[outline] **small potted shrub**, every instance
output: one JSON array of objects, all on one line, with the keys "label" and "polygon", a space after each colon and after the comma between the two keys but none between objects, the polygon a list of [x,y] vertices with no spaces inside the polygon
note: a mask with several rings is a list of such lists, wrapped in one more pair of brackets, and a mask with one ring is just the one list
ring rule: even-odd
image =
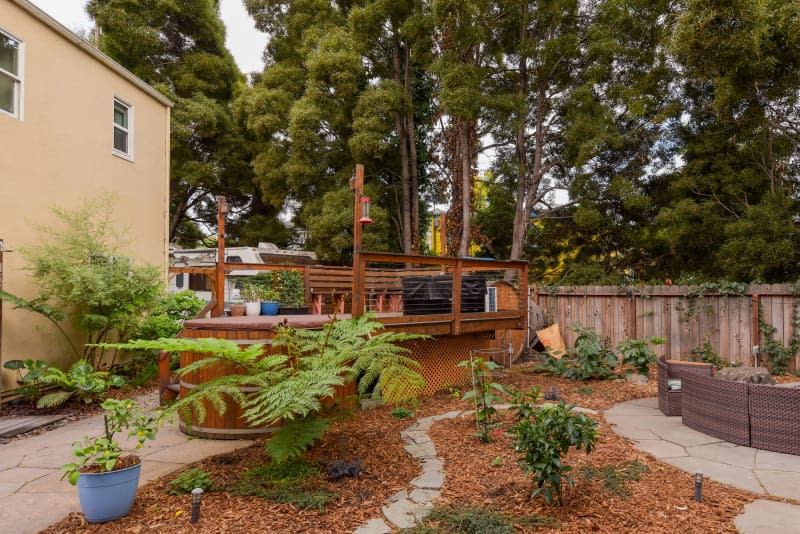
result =
[{"label": "small potted shrub", "polygon": [[278,314],[279,306],[279,293],[271,289],[263,288],[259,289],[261,304],[260,309],[261,315],[268,315],[273,316]]},{"label": "small potted shrub", "polygon": [[261,311],[259,288],[249,283],[245,283],[240,290],[240,295],[245,303],[245,315],[250,316],[255,316],[260,315]]},{"label": "small potted shrub", "polygon": [[230,316],[237,317],[244,316],[246,311],[246,306],[244,302],[240,301],[235,301],[230,304]]},{"label": "small potted shrub", "polygon": [[278,278],[280,286],[280,308],[279,313],[283,315],[289,315],[308,314],[309,307],[305,305],[305,290],[304,279],[302,273],[295,271],[283,271],[278,274]]},{"label": "small potted shrub", "polygon": [[160,422],[156,414],[145,412],[131,400],[106,399],[101,406],[105,409],[105,431],[102,436],[88,437],[73,443],[73,451],[76,461],[62,466],[63,476],[72,484],[77,486],[80,504],[86,518],[90,523],[102,523],[123,517],[129,512],[135,498],[141,470],[141,460],[132,450],[126,452],[114,438],[115,434],[126,431],[129,437],[136,439],[135,450],[140,448],[147,439],[154,439]]}]

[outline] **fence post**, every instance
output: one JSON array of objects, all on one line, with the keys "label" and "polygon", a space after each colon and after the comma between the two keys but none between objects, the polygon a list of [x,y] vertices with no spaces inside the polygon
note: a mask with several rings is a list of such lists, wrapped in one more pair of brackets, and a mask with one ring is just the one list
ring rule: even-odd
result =
[{"label": "fence post", "polygon": [[752,312],[751,310],[752,322],[751,347],[749,349],[751,365],[755,366],[756,362],[756,356],[753,351],[752,346],[757,346],[759,346],[759,352],[761,352],[760,348],[760,329],[759,318],[760,296],[756,291],[752,295]]}]

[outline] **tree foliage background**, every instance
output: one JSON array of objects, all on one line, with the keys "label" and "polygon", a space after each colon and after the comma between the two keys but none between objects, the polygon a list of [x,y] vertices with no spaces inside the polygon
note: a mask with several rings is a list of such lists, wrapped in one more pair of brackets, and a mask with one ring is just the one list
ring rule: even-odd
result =
[{"label": "tree foliage background", "polygon": [[174,100],[172,131],[172,237],[189,244],[213,228],[213,194],[227,194],[235,206],[229,239],[252,245],[259,240],[310,247],[327,263],[351,260],[349,180],[356,162],[365,163],[375,223],[368,231],[368,248],[416,253],[425,250],[424,236],[433,208],[446,209],[450,254],[465,254],[470,243],[479,243],[482,255],[529,260],[533,279],[567,283],[607,283],[724,278],[742,281],[787,282],[800,276],[800,207],[796,185],[800,176],[800,3],[780,0],[242,0],[256,27],[269,35],[264,70],[243,78],[225,47],[217,0],[91,0],[86,8],[102,30],[100,48]]}]

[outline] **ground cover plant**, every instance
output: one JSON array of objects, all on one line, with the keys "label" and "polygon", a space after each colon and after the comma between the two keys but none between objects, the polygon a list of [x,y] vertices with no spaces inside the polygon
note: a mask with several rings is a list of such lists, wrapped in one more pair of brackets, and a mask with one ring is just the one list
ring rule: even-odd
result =
[{"label": "ground cover plant", "polygon": [[[531,478],[519,466],[513,447],[514,436],[507,431],[515,425],[513,413],[504,410],[497,413],[498,430],[492,442],[483,444],[474,438],[475,422],[471,416],[436,422],[429,431],[439,456],[444,460],[447,474],[437,507],[459,509],[483,509],[502,516],[519,532],[544,532],[582,534],[586,532],[654,534],[673,531],[699,533],[732,531],[731,521],[755,495],[705,480],[702,504],[693,502],[693,476],[661,463],[634,449],[628,441],[616,435],[602,419],[602,415],[590,416],[598,421],[598,439],[592,454],[570,449],[563,460],[581,475],[587,467],[601,474],[609,466],[619,467],[637,462],[649,469],[624,484],[632,494],[626,498],[609,491],[601,478],[577,476],[574,488],[564,488],[564,506],[548,506],[542,498],[531,498]],[[264,532],[348,533],[372,517],[377,517],[387,498],[408,487],[408,482],[420,474],[419,465],[409,459],[399,435],[411,422],[393,419],[390,406],[357,413],[357,417],[334,423],[319,443],[301,456],[306,464],[319,466],[323,473],[307,479],[309,485],[336,494],[336,499],[321,509],[311,508],[299,511],[297,507],[256,496],[234,496],[228,490],[242,479],[241,474],[249,469],[271,463],[264,456],[262,443],[223,456],[208,458],[192,466],[208,471],[221,489],[204,496],[200,524],[189,524],[189,497],[167,495],[167,484],[176,477],[171,474],[141,488],[130,516],[107,525],[86,525],[80,514],[73,514],[46,530],[46,534],[104,533],[154,529],[170,534],[188,534],[199,529],[208,534]],[[583,382],[532,372],[532,365],[523,365],[505,373],[497,382],[524,392],[537,385],[544,391],[556,387],[566,402],[601,411],[627,399],[655,396],[656,386],[597,380]],[[445,392],[421,399],[415,417],[423,417],[466,408],[462,401]],[[321,467],[327,462],[342,459],[342,452],[364,464],[359,476],[330,480]],[[503,461],[492,467],[490,462],[499,456]],[[431,523],[423,525],[440,530],[441,524]]]}]

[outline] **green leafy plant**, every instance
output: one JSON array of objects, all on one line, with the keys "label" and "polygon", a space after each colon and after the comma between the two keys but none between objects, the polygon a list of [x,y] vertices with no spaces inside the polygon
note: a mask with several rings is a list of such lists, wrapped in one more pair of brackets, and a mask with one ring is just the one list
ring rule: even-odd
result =
[{"label": "green leafy plant", "polygon": [[504,461],[503,457],[498,455],[491,460],[490,465],[493,467],[501,467],[504,465]]},{"label": "green leafy plant", "polygon": [[[9,360],[2,366],[8,369],[16,371],[17,375],[17,383],[20,385],[15,390],[22,398],[31,402],[36,403],[41,395],[41,390],[44,384],[42,380],[47,369],[46,361],[27,359],[25,360]],[[23,370],[27,372],[22,373]]]},{"label": "green leafy plant", "polygon": [[509,518],[502,514],[485,508],[477,507],[448,506],[434,508],[424,519],[421,525],[400,531],[406,534],[427,534],[428,532],[454,534],[515,534],[516,530]]},{"label": "green leafy plant", "polygon": [[548,350],[542,354],[542,362],[538,365],[537,370],[546,372],[574,380],[607,379],[616,376],[614,370],[618,363],[617,357],[614,353],[603,341],[598,334],[589,329],[576,326],[573,330],[578,333],[574,346],[570,348],[564,357],[558,358]]},{"label": "green leafy plant", "polygon": [[[322,402],[334,395],[336,387],[357,379],[357,391],[363,395],[369,386],[374,385],[373,396],[391,404],[396,404],[418,397],[425,382],[417,371],[419,363],[406,355],[410,350],[397,345],[404,341],[425,338],[419,335],[380,331],[384,326],[369,315],[344,321],[336,319],[319,330],[280,328],[272,346],[279,352],[264,355],[264,345],[256,344],[242,348],[234,342],[220,339],[178,339],[142,340],[107,346],[127,350],[163,350],[171,352],[191,351],[209,355],[179,370],[181,376],[217,365],[227,365],[239,372],[218,377],[198,385],[193,391],[170,406],[169,412],[178,412],[188,418],[193,410],[200,422],[206,418],[208,404],[221,414],[226,412],[228,398],[243,406],[243,417],[252,425],[281,423],[280,427],[266,443],[267,451],[274,459],[285,460],[297,456],[322,436],[327,426],[324,414],[332,408]],[[257,393],[242,393],[242,385],[257,389]]]},{"label": "green leafy plant", "polygon": [[617,346],[617,351],[620,353],[623,364],[632,366],[638,374],[645,376],[649,376],[649,365],[655,363],[656,359],[656,354],[653,347],[666,343],[666,339],[659,337],[649,337],[642,339],[627,339],[620,342]]},{"label": "green leafy plant", "polygon": [[182,472],[168,484],[167,491],[170,495],[178,495],[190,493],[194,488],[201,488],[206,492],[213,491],[214,483],[210,473],[198,468],[192,468]]},{"label": "green leafy plant", "polygon": [[305,287],[303,273],[296,271],[281,271],[277,273],[277,280],[278,290],[280,294],[279,301],[283,306],[302,306],[305,301]]},{"label": "green leafy plant", "polygon": [[[38,227],[43,239],[38,246],[20,249],[33,282],[40,292],[37,297],[29,301],[7,293],[0,294],[0,298],[13,302],[15,306],[43,316],[56,326],[69,342],[77,357],[81,357],[95,369],[99,367],[104,354],[97,344],[112,339],[125,340],[138,329],[147,314],[164,290],[159,271],[156,267],[133,265],[123,252],[124,238],[114,230],[113,216],[114,199],[107,195],[86,202],[75,211],[52,208],[53,213],[60,224],[56,227]],[[63,320],[70,320],[87,333],[88,342],[80,352],[60,324]]]},{"label": "green leafy plant", "polygon": [[396,419],[402,420],[413,416],[414,412],[410,409],[405,407],[400,406],[394,408],[390,413],[391,416]]},{"label": "green leafy plant", "polygon": [[275,290],[266,288],[259,288],[258,291],[259,300],[263,302],[271,301],[276,303],[280,297],[279,292]]},{"label": "green leafy plant", "polygon": [[256,302],[260,300],[260,293],[259,288],[251,283],[247,282],[243,283],[239,291],[240,297],[246,302]]},{"label": "green leafy plant", "polygon": [[[82,470],[89,469],[95,469],[99,472],[106,472],[115,470],[124,451],[113,436],[118,433],[128,430],[128,436],[136,439],[136,445],[134,450],[141,448],[145,441],[155,439],[157,431],[161,422],[161,414],[145,412],[131,400],[106,399],[101,406],[105,409],[105,430],[103,435],[98,437],[91,437],[85,436],[84,439],[73,443],[73,454],[78,461],[65,464],[61,469],[63,473],[62,480],[65,476],[72,485],[76,484]],[[137,458],[134,464],[139,463]]]},{"label": "green leafy plant", "polygon": [[96,371],[86,360],[78,360],[66,373],[55,367],[47,367],[40,381],[45,384],[58,386],[62,390],[45,395],[38,400],[37,407],[42,408],[49,408],[61,405],[74,396],[86,403],[90,403],[103,400],[106,392],[112,387],[121,387],[125,382],[122,377],[105,371]]},{"label": "green leafy plant", "polygon": [[721,358],[714,350],[710,341],[707,337],[702,344],[694,348],[690,352],[690,359],[693,361],[699,361],[710,364],[717,369],[721,369],[725,365]]},{"label": "green leafy plant", "polygon": [[466,367],[471,374],[473,388],[462,395],[464,400],[473,400],[475,408],[475,416],[477,428],[476,435],[480,441],[487,443],[491,441],[490,431],[494,427],[492,420],[497,411],[493,404],[497,401],[502,399],[498,394],[508,394],[504,386],[491,380],[491,371],[502,367],[492,361],[477,356],[458,363],[459,367]]},{"label": "green leafy plant", "polygon": [[602,479],[606,490],[617,496],[624,497],[630,496],[631,492],[626,485],[626,482],[639,480],[641,475],[649,471],[649,467],[634,460],[633,462],[625,462],[615,465],[611,465],[605,466],[601,469],[590,467],[584,467],[581,471],[581,476],[584,481],[589,481]]},{"label": "green leafy plant", "polygon": [[766,362],[771,374],[778,375],[783,375],[787,373],[789,365],[789,361],[800,351],[800,334],[798,331],[798,325],[800,318],[797,304],[793,305],[792,322],[792,334],[789,341],[789,345],[785,346],[779,341],[775,337],[777,329],[764,320],[763,306],[759,301],[758,316],[759,328],[761,333],[762,341],[760,350],[766,357]]},{"label": "green leafy plant", "polygon": [[532,472],[535,486],[532,496],[542,495],[548,504],[563,503],[562,488],[564,480],[570,488],[574,486],[574,480],[569,474],[571,467],[563,464],[560,458],[572,448],[590,453],[594,448],[597,435],[597,424],[584,414],[577,414],[572,411],[573,406],[564,403],[536,405],[540,395],[540,390],[535,388],[527,393],[515,392],[512,410],[516,412],[516,423],[512,431],[515,437],[515,450],[522,454],[522,463],[526,472]]}]

